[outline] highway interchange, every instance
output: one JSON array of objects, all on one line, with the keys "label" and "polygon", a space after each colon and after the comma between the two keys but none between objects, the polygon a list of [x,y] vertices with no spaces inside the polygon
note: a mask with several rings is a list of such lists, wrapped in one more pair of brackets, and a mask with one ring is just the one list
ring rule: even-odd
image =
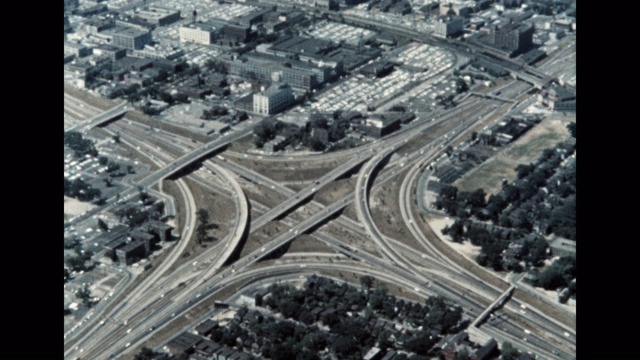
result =
[{"label": "highway interchange", "polygon": [[[202,161],[202,169],[185,175],[204,187],[234,199],[236,219],[228,236],[198,254],[195,261],[206,266],[195,272],[191,263],[183,264],[172,272],[167,272],[184,250],[194,230],[196,206],[191,191],[181,178],[176,181],[186,204],[186,220],[182,227],[181,240],[174,246],[166,260],[116,304],[102,303],[93,310],[93,316],[82,329],[65,336],[65,359],[77,357],[103,359],[121,355],[144,344],[156,330],[169,326],[173,320],[229,287],[296,274],[338,270],[361,275],[368,274],[423,297],[439,294],[458,302],[465,310],[465,318],[474,319],[512,285],[500,280],[502,286],[494,286],[458,264],[433,246],[431,236],[421,229],[412,199],[418,174],[441,157],[446,146],[460,144],[484,121],[501,109],[514,106],[497,100],[468,97],[454,109],[419,118],[411,125],[385,138],[361,147],[336,153],[309,156],[304,159],[247,155],[254,161],[296,161],[302,170],[307,162],[322,163],[340,159],[342,164],[316,179],[309,179],[303,190],[295,191],[233,160],[242,156],[227,149],[227,145],[252,133],[251,125],[239,126],[224,136],[204,144],[161,131],[146,131],[143,126],[124,119],[102,127],[101,131],[119,134],[125,142],[160,168],[139,181],[121,194],[120,201],[135,195],[138,187],[148,188],[196,161]],[[499,341],[509,340],[522,349],[546,358],[575,359],[575,325],[558,321],[531,305],[526,298],[515,296],[500,311],[501,320],[485,322],[479,330]],[[373,189],[402,176],[398,198],[404,224],[422,248],[416,249],[383,234],[373,219],[369,202]],[[297,263],[274,264],[260,261],[270,257],[273,252],[305,233],[349,258],[328,263],[296,255]],[[285,228],[267,243],[233,261],[228,260],[241,241],[274,220]],[[326,205],[316,200],[316,194],[340,177],[348,177],[355,172],[356,187],[349,194]],[[81,101],[65,96],[65,108],[98,125],[104,118],[121,112],[126,105],[121,104],[105,112],[86,103],[80,108]],[[287,200],[275,204],[263,204],[247,195],[241,186],[246,181],[277,193]],[[331,226],[358,235],[375,245],[377,254],[364,251],[352,243],[340,240],[327,229]],[[503,87],[502,97],[517,99],[531,88],[514,79]],[[115,204],[117,200],[113,198],[104,206],[72,220],[77,223]],[[426,133],[433,136],[419,146],[407,147],[413,139],[426,138]],[[129,273],[126,281],[118,290],[119,294],[135,284]],[[93,125],[79,120],[73,128],[86,131]],[[357,220],[345,216],[346,207],[356,208]],[[248,214],[249,208],[261,215],[253,219]],[[162,147],[148,145],[151,139]],[[215,179],[205,173],[216,174]]]}]

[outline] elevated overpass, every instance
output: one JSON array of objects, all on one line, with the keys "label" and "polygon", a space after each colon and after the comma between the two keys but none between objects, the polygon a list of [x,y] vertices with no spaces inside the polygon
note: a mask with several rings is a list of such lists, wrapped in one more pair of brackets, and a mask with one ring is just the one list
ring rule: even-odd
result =
[{"label": "elevated overpass", "polygon": [[503,306],[508,300],[515,290],[515,286],[512,286],[508,289],[486,309],[474,320],[470,327],[471,328],[479,328],[482,323],[490,313],[499,308]]},{"label": "elevated overpass", "polygon": [[67,222],[68,225],[74,225],[84,220],[113,206],[118,198],[120,202],[124,202],[137,195],[137,188],[147,188],[164,179],[179,172],[194,162],[249,134],[254,130],[251,126],[225,135],[206,144],[190,152],[167,164],[138,182],[135,186],[128,188],[117,195],[107,200],[105,206],[97,207],[80,215],[75,217]]},{"label": "elevated overpass", "polygon": [[339,166],[312,183],[312,184],[301,190],[277,206],[271,209],[256,220],[255,224],[252,224],[252,227],[258,228],[281,215],[312,195],[320,189],[341,176],[368,159],[370,155],[364,154],[359,154],[358,156]]},{"label": "elevated overpass", "polygon": [[114,107],[99,114],[88,120],[75,125],[66,131],[78,131],[85,132],[89,130],[94,127],[101,125],[110,121],[124,114],[130,110],[129,106],[126,101]]},{"label": "elevated overpass", "polygon": [[146,188],[165,178],[175,174],[194,162],[241,138],[249,134],[253,131],[253,127],[247,127],[241,130],[237,130],[231,133],[227,133],[219,138],[208,143],[188,153],[169,163],[165,166],[144,178],[137,183],[138,186]]}]

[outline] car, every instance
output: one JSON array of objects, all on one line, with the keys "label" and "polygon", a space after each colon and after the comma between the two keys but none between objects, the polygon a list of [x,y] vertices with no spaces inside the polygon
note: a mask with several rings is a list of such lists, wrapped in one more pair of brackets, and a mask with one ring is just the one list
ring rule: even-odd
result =
[{"label": "car", "polygon": [[132,329],[130,327],[126,332],[127,334],[131,333]]},{"label": "car", "polygon": [[125,347],[126,348],[127,348],[132,344],[130,342],[126,344]]},{"label": "car", "polygon": [[153,331],[155,328],[156,327],[152,326],[149,328],[149,331]]}]

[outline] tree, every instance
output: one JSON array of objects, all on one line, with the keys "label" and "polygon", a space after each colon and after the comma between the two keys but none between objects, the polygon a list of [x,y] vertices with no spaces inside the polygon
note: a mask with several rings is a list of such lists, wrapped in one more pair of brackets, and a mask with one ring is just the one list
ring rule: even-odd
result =
[{"label": "tree", "polygon": [[296,357],[291,348],[285,346],[281,344],[276,344],[274,345],[273,345],[270,352],[270,356],[272,360],[288,360],[293,359]]},{"label": "tree", "polygon": [[209,212],[205,209],[199,209],[197,215],[199,224],[196,230],[196,238],[199,244],[205,241],[209,240],[208,231],[209,223]]},{"label": "tree", "polygon": [[331,346],[331,350],[340,358],[346,358],[356,352],[360,350],[359,345],[353,338],[344,336],[340,336]]},{"label": "tree", "polygon": [[548,245],[546,241],[541,237],[537,237],[529,246],[527,243],[528,247],[528,253],[526,257],[526,261],[536,267],[542,266],[543,262],[547,257],[547,253]]},{"label": "tree", "polygon": [[98,227],[103,231],[107,232],[108,231],[109,231],[108,225],[101,219],[98,219],[97,222]]},{"label": "tree", "polygon": [[569,239],[576,240],[576,196],[572,195],[567,198],[562,205],[556,208],[551,212],[550,223],[552,230],[555,234]]},{"label": "tree", "polygon": [[84,264],[85,260],[82,256],[69,256],[69,255],[65,257],[65,261],[66,265],[70,267],[72,270],[77,271],[85,270]]},{"label": "tree", "polygon": [[310,142],[311,142],[311,146],[312,150],[317,151],[322,151],[326,148],[326,144],[320,140],[316,138],[312,138]]},{"label": "tree", "polygon": [[474,208],[484,208],[486,205],[485,197],[486,199],[486,194],[483,189],[480,188],[470,193],[466,196],[466,202]]},{"label": "tree", "polygon": [[120,165],[117,163],[113,162],[109,162],[109,163],[107,166],[107,172],[112,173],[117,171],[120,169]]},{"label": "tree", "polygon": [[567,125],[567,129],[569,130],[572,137],[576,138],[576,122],[572,122]]},{"label": "tree", "polygon": [[359,278],[360,282],[360,283],[367,291],[372,287],[374,282],[374,278],[370,276],[366,275]]},{"label": "tree", "polygon": [[452,240],[455,242],[462,243],[463,239],[464,229],[463,221],[459,220],[457,220],[449,227],[447,227],[442,230],[442,233],[451,236]]},{"label": "tree", "polygon": [[535,165],[533,164],[521,164],[517,166],[515,170],[516,170],[518,179],[522,179],[526,177],[530,174],[535,170]]},{"label": "tree", "polygon": [[80,246],[81,242],[77,237],[72,237],[74,238],[66,238],[64,241],[64,249],[72,249],[76,248]]},{"label": "tree", "polygon": [[152,360],[155,356],[159,355],[151,349],[145,346],[140,351],[140,352],[135,355],[134,360]]},{"label": "tree", "polygon": [[91,305],[90,300],[91,302],[91,292],[88,286],[86,284],[76,293],[76,297],[82,301],[85,306],[89,306]]},{"label": "tree", "polygon": [[539,274],[537,284],[547,290],[554,290],[562,287],[566,287],[576,275],[576,267],[575,256],[563,256],[557,260],[545,270]]},{"label": "tree", "polygon": [[120,136],[119,134],[115,134],[112,136],[112,140],[113,139],[115,143],[120,143]]},{"label": "tree", "polygon": [[86,155],[97,156],[98,154],[97,150],[93,142],[89,139],[83,139],[82,134],[76,131],[69,131],[64,133],[64,144],[74,151],[74,155],[77,157],[83,157]]},{"label": "tree", "polygon": [[514,347],[513,346],[509,341],[504,341],[502,344],[501,354],[503,360],[515,360],[517,357],[519,353],[518,349]]},{"label": "tree", "polygon": [[453,328],[462,320],[462,309],[460,306],[456,306],[453,310],[449,309],[445,312],[443,319],[442,325],[445,332],[449,332]]},{"label": "tree", "polygon": [[416,335],[407,342],[404,347],[407,350],[415,353],[421,355],[426,355],[433,346],[437,342],[437,338],[430,336],[428,332],[424,331],[419,331]]},{"label": "tree", "polygon": [[449,157],[452,156],[454,150],[452,146],[450,145],[445,148],[445,152]]},{"label": "tree", "polygon": [[465,349],[463,349],[463,350],[457,353],[454,359],[455,360],[468,360],[470,359],[468,351]]}]

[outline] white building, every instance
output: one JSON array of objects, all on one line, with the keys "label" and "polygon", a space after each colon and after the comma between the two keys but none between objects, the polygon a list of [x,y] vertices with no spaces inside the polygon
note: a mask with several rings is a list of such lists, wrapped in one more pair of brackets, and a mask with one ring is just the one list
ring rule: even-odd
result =
[{"label": "white building", "polygon": [[462,17],[449,15],[441,17],[435,22],[434,29],[434,35],[444,38],[453,36],[457,34],[462,32],[464,27],[464,20]]},{"label": "white building", "polygon": [[291,89],[288,84],[275,84],[260,93],[253,94],[253,111],[256,113],[268,115],[279,112],[285,109],[294,102],[294,97]]},{"label": "white building", "polygon": [[204,23],[193,23],[186,26],[181,26],[179,29],[179,37],[181,43],[187,42],[191,42],[204,45],[210,45],[217,39],[218,35],[218,31],[215,27],[210,24]]}]

